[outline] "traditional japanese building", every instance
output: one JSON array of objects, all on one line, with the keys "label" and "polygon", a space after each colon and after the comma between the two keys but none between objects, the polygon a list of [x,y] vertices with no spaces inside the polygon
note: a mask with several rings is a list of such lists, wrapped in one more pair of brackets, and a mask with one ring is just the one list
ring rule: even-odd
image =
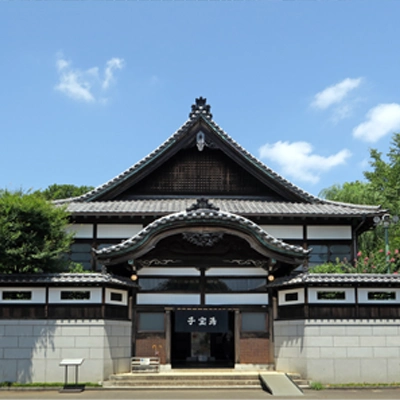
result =
[{"label": "traditional japanese building", "polygon": [[76,234],[69,259],[81,263],[89,270],[104,271],[132,279],[139,286],[130,290],[132,327],[132,356],[159,355],[164,368],[218,366],[223,367],[268,366],[274,363],[273,338],[273,322],[276,317],[276,287],[273,282],[292,279],[294,273],[303,272],[314,265],[338,259],[353,259],[357,251],[357,237],[373,226],[373,218],[383,213],[380,207],[352,205],[323,200],[303,191],[273,171],[245,150],[215,123],[206,100],[200,97],[192,107],[188,120],[153,152],[111,180],[82,196],[57,202],[66,205],[73,218],[71,228]]}]

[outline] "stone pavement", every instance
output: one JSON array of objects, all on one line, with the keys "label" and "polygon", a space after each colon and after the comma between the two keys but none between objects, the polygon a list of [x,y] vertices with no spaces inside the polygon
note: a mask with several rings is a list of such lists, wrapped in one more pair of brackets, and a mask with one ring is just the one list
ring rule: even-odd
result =
[{"label": "stone pavement", "polygon": [[116,390],[112,389],[108,390],[86,390],[80,393],[60,393],[54,390],[0,390],[0,399],[55,399],[59,400],[92,399],[112,399],[163,400],[235,400],[244,399],[248,400],[267,399],[285,399],[296,400],[319,399],[340,399],[344,400],[371,399],[400,399],[400,388],[396,389],[384,389],[352,389],[340,390],[336,389],[319,391],[307,390],[304,391],[304,396],[298,397],[284,397],[272,396],[268,393],[262,390],[195,390],[191,389],[181,390]]}]

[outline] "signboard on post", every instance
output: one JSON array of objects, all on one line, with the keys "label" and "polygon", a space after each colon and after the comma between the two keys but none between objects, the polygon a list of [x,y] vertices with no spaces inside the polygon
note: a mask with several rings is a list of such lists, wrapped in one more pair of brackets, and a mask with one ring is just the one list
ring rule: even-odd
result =
[{"label": "signboard on post", "polygon": [[228,311],[216,310],[179,310],[175,312],[175,332],[210,332],[223,333],[229,331],[228,316]]}]

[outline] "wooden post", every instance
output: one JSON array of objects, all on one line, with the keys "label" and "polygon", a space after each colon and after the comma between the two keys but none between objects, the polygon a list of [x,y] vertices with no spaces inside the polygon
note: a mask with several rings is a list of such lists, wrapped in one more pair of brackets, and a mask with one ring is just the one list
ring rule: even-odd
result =
[{"label": "wooden post", "polygon": [[235,345],[234,343],[235,349],[235,364],[239,364],[240,362],[240,341],[241,321],[241,317],[240,310],[235,310],[234,327],[234,335]]},{"label": "wooden post", "polygon": [[165,314],[165,348],[166,364],[171,364],[171,341],[172,337],[171,332],[171,311],[166,309]]}]

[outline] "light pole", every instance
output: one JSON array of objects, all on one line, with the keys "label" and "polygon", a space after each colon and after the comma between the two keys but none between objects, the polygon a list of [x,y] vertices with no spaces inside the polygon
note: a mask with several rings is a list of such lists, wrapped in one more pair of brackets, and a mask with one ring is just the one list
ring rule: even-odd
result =
[{"label": "light pole", "polygon": [[377,216],[375,216],[373,220],[377,225],[381,223],[384,229],[385,250],[386,258],[387,273],[389,274],[390,272],[389,257],[389,226],[398,222],[400,217],[396,216],[392,216],[389,214],[385,214],[381,217]]}]

